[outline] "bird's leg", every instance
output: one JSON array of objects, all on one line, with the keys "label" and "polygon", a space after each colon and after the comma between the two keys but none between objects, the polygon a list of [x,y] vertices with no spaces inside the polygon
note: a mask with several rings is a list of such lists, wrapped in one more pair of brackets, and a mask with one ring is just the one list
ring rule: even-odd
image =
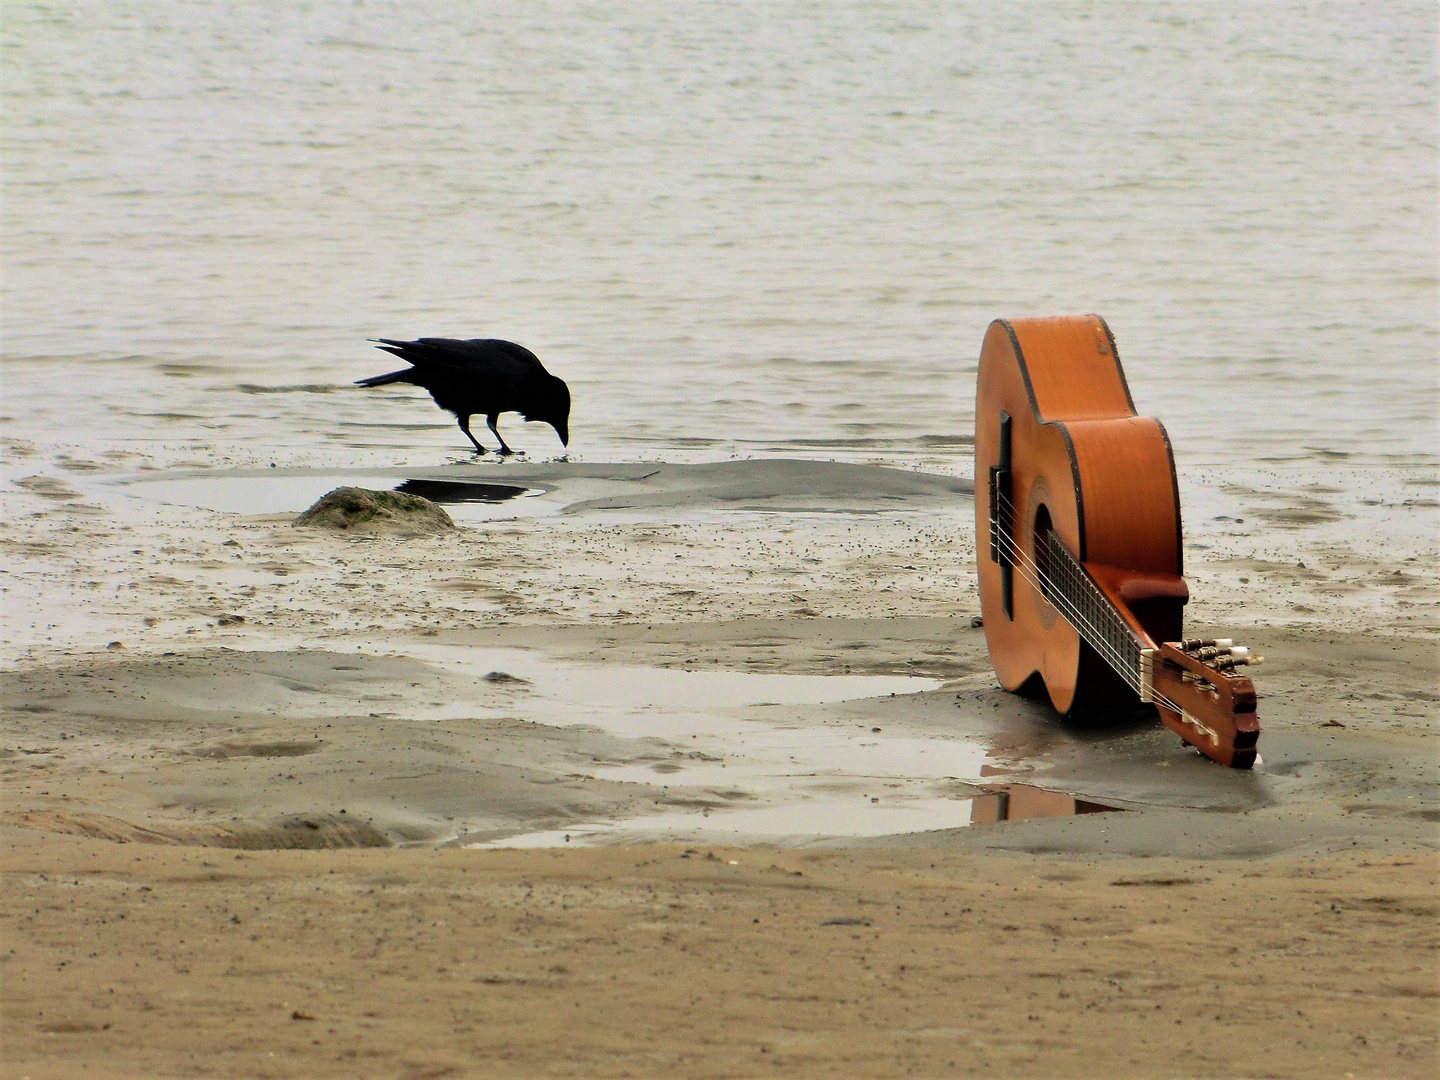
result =
[{"label": "bird's leg", "polygon": [[500,453],[502,457],[513,455],[514,451],[508,446],[500,435],[497,428],[498,414],[491,414],[487,416],[487,425],[500,443]]},{"label": "bird's leg", "polygon": [[467,436],[474,445],[476,449],[477,454],[483,454],[487,453],[486,449],[477,440],[470,430],[469,423],[470,415],[462,415],[458,417],[458,424],[463,433]]}]

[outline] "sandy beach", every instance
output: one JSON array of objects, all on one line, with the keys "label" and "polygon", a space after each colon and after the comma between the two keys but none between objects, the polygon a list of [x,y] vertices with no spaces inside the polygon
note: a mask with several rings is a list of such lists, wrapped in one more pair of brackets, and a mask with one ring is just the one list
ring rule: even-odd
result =
[{"label": "sandy beach", "polygon": [[[3,530],[10,662],[3,674],[6,1070],[18,1076],[106,1076],[817,1075],[1432,1076],[1436,1006],[1435,638],[1416,630],[1437,591],[1424,537],[1377,554],[1336,541],[1323,506],[1287,529],[1293,560],[1192,528],[1190,627],[1230,630],[1263,653],[1261,766],[1249,774],[1213,766],[1152,722],[1079,730],[995,686],[976,614],[968,481],[887,469],[772,460],[713,466],[464,466],[426,475],[452,483],[507,483],[532,493],[508,504],[451,505],[460,527],[433,533],[297,528],[287,514],[240,515],[133,496],[134,477],[78,468],[21,479]],[[982,800],[1003,789],[1078,796],[1105,812],[983,824]],[[1273,489],[1252,499],[1251,514],[1288,497]],[[18,624],[32,595],[35,626]]]},{"label": "sandy beach", "polygon": [[[1125,1080],[1440,1080],[1440,464],[1437,454],[1437,24],[1431,4],[808,3],[90,4],[14,0],[5,7],[0,385],[0,1078],[107,1078],[958,1077]],[[1099,314],[1135,413],[1164,423],[1180,499],[1186,634],[1251,648],[1261,730],[1254,770],[1220,768],[1137,708],[1079,726],[997,685],[976,590],[975,433],[992,431],[977,358],[993,319]],[[497,386],[385,383],[398,361],[374,346],[431,337],[522,345],[556,379]],[[1146,515],[1166,488],[1152,428],[1149,457],[1107,456],[1102,499]],[[1065,379],[1082,424],[1092,389]]]}]

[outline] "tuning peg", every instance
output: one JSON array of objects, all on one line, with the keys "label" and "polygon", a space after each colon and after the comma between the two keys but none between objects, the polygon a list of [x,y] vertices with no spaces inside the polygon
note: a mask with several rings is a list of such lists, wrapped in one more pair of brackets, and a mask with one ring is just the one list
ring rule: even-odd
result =
[{"label": "tuning peg", "polygon": [[1248,652],[1243,655],[1230,655],[1216,659],[1210,666],[1218,670],[1229,670],[1239,666],[1255,665],[1263,662],[1264,657],[1251,657]]},{"label": "tuning peg", "polygon": [[1233,639],[1223,638],[1219,639],[1188,639],[1180,642],[1180,650],[1186,652],[1191,652],[1197,649],[1212,647],[1223,650],[1230,648],[1233,644]]}]

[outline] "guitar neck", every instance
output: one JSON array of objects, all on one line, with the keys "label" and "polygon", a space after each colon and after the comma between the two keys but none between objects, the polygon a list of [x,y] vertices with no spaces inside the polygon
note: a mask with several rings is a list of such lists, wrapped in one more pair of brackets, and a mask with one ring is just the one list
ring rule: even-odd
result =
[{"label": "guitar neck", "polygon": [[1045,598],[1077,632],[1081,638],[1129,684],[1139,692],[1141,687],[1142,649],[1146,647],[1133,630],[1052,530],[1048,535],[1048,566],[1041,576],[1042,592]]}]

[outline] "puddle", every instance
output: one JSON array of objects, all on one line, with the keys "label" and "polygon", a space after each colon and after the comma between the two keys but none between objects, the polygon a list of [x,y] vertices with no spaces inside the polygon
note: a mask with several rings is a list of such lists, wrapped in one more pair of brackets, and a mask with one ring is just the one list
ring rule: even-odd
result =
[{"label": "puddle", "polygon": [[562,830],[546,830],[464,845],[474,849],[543,847],[665,841],[690,841],[736,844],[748,842],[890,835],[988,824],[1016,820],[1062,817],[1105,812],[1125,812],[1120,808],[1026,785],[1009,785],[1003,790],[970,798],[889,798],[868,796],[803,798],[779,805],[750,808],[669,811],[637,818],[581,824]]},{"label": "puddle", "polygon": [[[557,727],[586,726],[629,739],[651,741],[636,760],[594,763],[583,771],[596,780],[647,785],[662,792],[662,809],[635,818],[577,823],[566,828],[499,839],[496,844],[520,846],[697,838],[763,838],[879,835],[964,825],[969,821],[969,803],[944,794],[956,779],[978,778],[990,748],[977,740],[894,730],[853,715],[854,704],[938,690],[941,680],[910,676],[826,676],[587,665],[553,660],[529,651],[421,645],[410,654],[474,679],[484,687],[477,700],[444,704],[432,716],[451,722],[478,715],[515,716]],[[824,707],[848,702],[846,713],[830,715]]]},{"label": "puddle", "polygon": [[396,477],[396,472],[344,473],[248,472],[177,475],[163,479],[125,480],[116,485],[127,495],[148,501],[246,515],[299,514],[336,487],[352,486],[376,490],[392,490],[417,495],[445,505],[458,522],[476,522],[515,514],[506,504],[544,492],[519,486]]},{"label": "puddle", "polygon": [[549,830],[464,845],[469,848],[538,847],[670,841],[697,841],[724,844],[888,835],[967,826],[971,821],[971,799],[901,799],[875,804],[866,796],[804,798],[778,805],[748,808],[674,811],[615,821],[582,824],[563,830]]},{"label": "puddle", "polygon": [[[632,738],[651,736],[670,738],[716,732],[717,718],[740,709],[772,710],[761,718],[777,724],[784,718],[775,711],[785,706],[832,703],[934,690],[943,685],[940,679],[919,676],[805,675],[611,665],[602,666],[555,660],[529,650],[406,642],[406,654],[485,683],[514,703],[524,703],[526,718],[559,725],[594,723],[610,733]],[[454,702],[442,714],[447,717],[475,716],[473,702]],[[867,725],[862,738],[880,743],[884,733],[872,733]],[[860,740],[859,720],[850,726]],[[720,725],[727,731],[734,726],[733,720]]]},{"label": "puddle", "polygon": [[[583,726],[651,744],[627,761],[597,762],[583,769],[587,776],[608,782],[642,784],[663,793],[654,811],[627,818],[596,820],[466,844],[472,847],[526,847],[654,841],[775,842],[886,835],[961,827],[975,823],[1098,812],[1112,807],[1020,784],[1008,784],[974,798],[954,795],[955,782],[975,783],[990,769],[991,749],[985,742],[945,732],[927,733],[894,725],[895,698],[937,691],[941,680],[908,676],[821,676],[588,665],[554,660],[529,651],[430,644],[412,648],[411,655],[476,680],[475,697],[434,707],[431,718],[454,723],[475,716],[515,716],[556,727]],[[865,719],[865,701],[877,702],[875,720]]]},{"label": "puddle", "polygon": [[332,488],[346,484],[372,488],[400,487],[458,508],[457,520],[548,516],[560,513],[602,512],[610,520],[647,521],[682,513],[693,521],[740,511],[783,513],[792,517],[815,514],[969,513],[956,500],[969,500],[969,482],[954,478],[879,467],[796,459],[763,459],[684,464],[653,462],[528,462],[512,460],[506,463],[482,462],[396,467],[241,469],[134,476],[91,484],[162,502],[250,515],[300,513]]}]

